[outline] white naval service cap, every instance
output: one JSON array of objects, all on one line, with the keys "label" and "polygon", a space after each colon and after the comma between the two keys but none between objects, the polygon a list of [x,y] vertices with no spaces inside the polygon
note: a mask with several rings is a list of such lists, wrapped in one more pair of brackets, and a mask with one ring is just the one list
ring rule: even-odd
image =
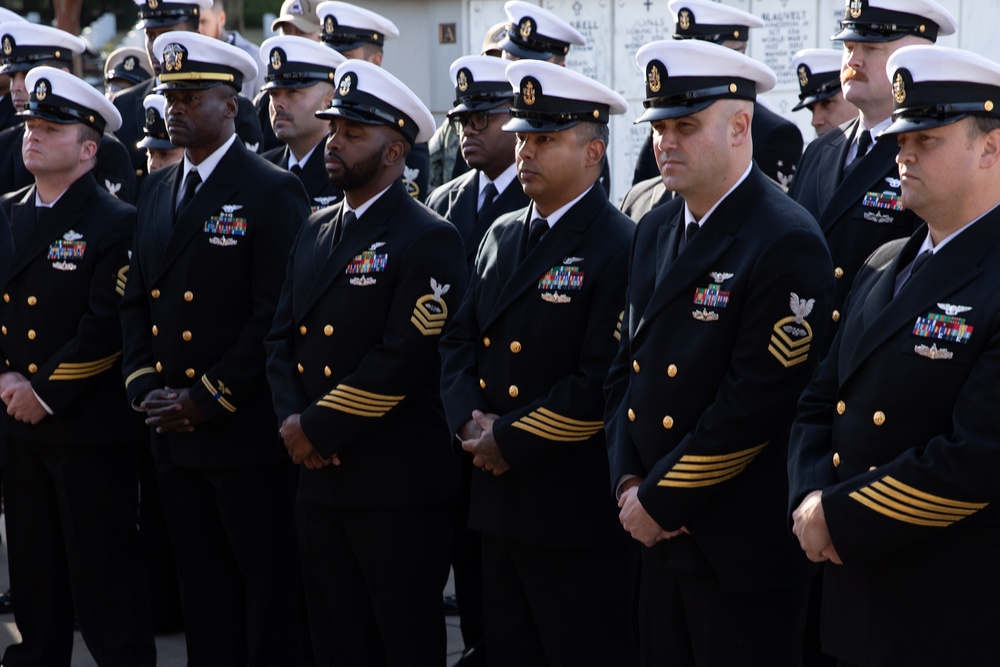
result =
[{"label": "white naval service cap", "polygon": [[333,84],[336,78],[335,73],[337,67],[346,61],[345,57],[337,51],[323,44],[301,36],[278,36],[267,39],[261,44],[259,52],[261,63],[266,64],[267,72],[262,90],[268,90],[274,88],[301,88],[311,86],[322,80]]},{"label": "white naval service cap", "polygon": [[555,55],[562,56],[567,54],[571,45],[586,46],[586,38],[568,23],[551,12],[533,3],[516,0],[510,0],[504,4],[504,11],[511,24],[506,35],[498,45],[500,49],[523,59],[546,60]]},{"label": "white naval service cap", "polygon": [[933,128],[949,124],[970,116],[1000,118],[1000,64],[977,54],[964,50],[928,45],[911,45],[899,49],[888,58],[886,73],[892,85],[894,97],[892,123],[878,138],[890,137],[900,133]]},{"label": "white naval service cap", "polygon": [[513,99],[514,94],[506,75],[506,70],[510,62],[496,57],[472,55],[460,57],[452,63],[449,70],[451,79],[455,84],[456,97],[453,107],[448,113],[449,117],[456,114],[468,113],[495,108]]},{"label": "white naval service cap", "polygon": [[383,45],[385,40],[397,38],[400,34],[396,25],[384,16],[359,6],[337,0],[328,0],[317,5],[317,16],[322,27],[321,38],[324,43],[339,51],[353,50],[365,44]]},{"label": "white naval service cap", "polygon": [[671,0],[667,6],[673,16],[675,23],[674,39],[694,39],[718,43],[730,40],[745,41],[749,40],[749,28],[763,28],[764,22],[757,16],[730,6],[708,0]]},{"label": "white naval service cap", "polygon": [[137,28],[141,29],[166,27],[173,26],[193,18],[198,19],[203,9],[209,9],[213,7],[213,0],[187,0],[183,2],[178,2],[162,0],[134,0],[135,4],[139,7]]},{"label": "white naval service cap", "polygon": [[141,83],[152,76],[151,68],[147,54],[144,49],[130,46],[124,46],[115,50],[107,57],[104,67],[104,78],[106,82],[117,78],[126,80],[133,84]]},{"label": "white naval service cap", "polygon": [[28,22],[25,18],[15,12],[0,6],[0,23],[11,21],[12,22]]},{"label": "white naval service cap", "polygon": [[170,141],[165,122],[166,108],[166,100],[164,96],[156,93],[147,95],[143,100],[144,112],[144,119],[143,138],[136,143],[137,148],[144,149],[171,150],[175,147]]},{"label": "white naval service cap", "polygon": [[840,78],[842,51],[831,49],[806,48],[794,53],[792,60],[792,67],[796,72],[800,89],[799,103],[793,107],[791,111],[797,111],[816,103],[830,98],[840,93],[842,87]]},{"label": "white naval service cap", "polygon": [[160,84],[153,89],[159,91],[178,89],[203,89],[225,84],[241,91],[243,80],[255,78],[258,70],[256,61],[242,49],[217,39],[194,32],[182,31],[169,31],[158,36],[153,43],[153,53],[158,55],[161,65],[159,78]]},{"label": "white naval service cap", "polygon": [[114,132],[121,128],[121,116],[112,103],[94,87],[74,75],[57,68],[46,66],[40,66],[32,69],[26,74],[25,85],[30,95],[28,103],[17,115],[36,118],[60,124],[83,123],[103,134],[105,131]]},{"label": "white naval service cap", "polygon": [[436,124],[431,113],[419,98],[402,82],[383,68],[364,60],[350,59],[337,68],[338,84],[329,108],[315,112],[317,117],[327,119],[342,117],[366,124],[391,126],[402,134],[411,145],[428,141],[436,130]]},{"label": "white naval service cap", "polygon": [[663,40],[646,44],[636,52],[636,62],[645,75],[646,99],[642,102],[645,110],[635,123],[687,116],[701,111],[720,99],[755,100],[757,95],[773,88],[776,83],[776,75],[769,67],[732,49],[714,43],[696,40],[679,41]]},{"label": "white naval service cap", "polygon": [[846,0],[845,14],[841,22],[841,30],[829,39],[837,41],[880,42],[895,41],[907,35],[919,36],[935,42],[938,36],[952,35],[957,30],[957,23],[953,15],[943,6],[933,0]]},{"label": "white naval service cap", "polygon": [[41,63],[57,61],[71,68],[74,54],[81,54],[86,48],[86,43],[80,38],[60,29],[31,23],[24,21],[6,21],[0,25],[0,74],[10,74],[29,70]]},{"label": "white naval service cap", "polygon": [[535,60],[521,60],[508,64],[506,75],[514,92],[514,103],[510,111],[511,119],[503,125],[503,130],[510,132],[537,133],[561,131],[575,126],[582,122],[589,122],[607,124],[611,115],[625,113],[628,109],[628,102],[619,94],[587,76],[550,62]]}]

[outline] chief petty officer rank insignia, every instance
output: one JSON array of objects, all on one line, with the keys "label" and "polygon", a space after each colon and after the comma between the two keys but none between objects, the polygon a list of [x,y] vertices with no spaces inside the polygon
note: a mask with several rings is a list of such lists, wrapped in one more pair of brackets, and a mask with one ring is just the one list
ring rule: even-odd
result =
[{"label": "chief petty officer rank insignia", "polygon": [[789,304],[793,315],[782,319],[775,323],[767,350],[785,367],[791,367],[807,361],[813,335],[811,327],[805,318],[811,313],[815,304],[815,299],[800,298],[794,291],[790,296]]},{"label": "chief petty officer rank insignia", "polygon": [[423,336],[441,335],[448,314],[448,307],[442,296],[450,290],[450,284],[440,284],[432,277],[429,282],[433,293],[422,296],[417,300],[410,320]]}]

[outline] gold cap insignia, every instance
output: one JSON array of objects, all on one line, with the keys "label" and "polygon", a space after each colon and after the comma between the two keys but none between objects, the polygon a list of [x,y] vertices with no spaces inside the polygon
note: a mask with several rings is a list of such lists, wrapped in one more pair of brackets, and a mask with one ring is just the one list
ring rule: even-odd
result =
[{"label": "gold cap insignia", "polygon": [[323,27],[325,34],[331,35],[335,32],[336,24],[333,15],[327,15],[324,20],[324,27]]},{"label": "gold cap insignia", "polygon": [[661,84],[660,75],[658,67],[655,64],[651,66],[647,77],[649,89],[652,93],[657,93],[661,88]]},{"label": "gold cap insignia", "polygon": [[678,26],[683,30],[687,30],[691,27],[692,21],[693,16],[689,9],[681,9],[678,15]]},{"label": "gold cap insignia", "polygon": [[536,100],[535,89],[534,85],[531,81],[527,81],[522,88],[522,98],[525,104],[530,106],[534,104]]},{"label": "gold cap insignia", "polygon": [[849,0],[848,6],[851,18],[856,19],[860,17],[862,13],[862,0]]},{"label": "gold cap insignia", "polygon": [[155,109],[151,108],[146,108],[146,125],[150,126],[155,125],[158,119],[158,115]]},{"label": "gold cap insignia", "polygon": [[148,0],[147,4],[150,9],[155,10],[157,9],[159,5],[159,1],[157,0]]},{"label": "gold cap insignia", "polygon": [[897,72],[892,85],[895,102],[898,104],[902,104],[906,98],[905,82],[900,72]]},{"label": "gold cap insignia", "polygon": [[45,100],[48,93],[49,85],[47,81],[43,79],[37,82],[35,89],[35,94],[36,100],[40,102]]},{"label": "gold cap insignia", "polygon": [[797,70],[800,87],[804,88],[808,85],[809,81],[809,70],[804,64],[800,64]]},{"label": "gold cap insignia", "polygon": [[280,49],[276,48],[272,50],[270,58],[270,64],[273,69],[278,70],[282,67],[282,60],[281,53]]},{"label": "gold cap insignia", "polygon": [[133,56],[128,56],[123,62],[123,68],[127,71],[133,71],[137,64],[137,59]]},{"label": "gold cap insignia", "polygon": [[532,19],[526,17],[521,20],[519,27],[519,34],[521,38],[526,40],[529,39],[535,27]]},{"label": "gold cap insignia", "polygon": [[457,88],[462,92],[467,91],[469,83],[467,73],[465,69],[463,69],[458,72],[457,79]]},{"label": "gold cap insignia", "polygon": [[163,55],[164,66],[167,72],[180,72],[183,66],[183,62],[186,51],[182,45],[175,43],[171,43],[164,48]]},{"label": "gold cap insignia", "polygon": [[13,39],[8,35],[4,35],[2,42],[2,47],[4,55],[9,55],[12,53],[14,44]]},{"label": "gold cap insignia", "polygon": [[341,80],[339,87],[339,92],[341,96],[345,96],[350,93],[352,85],[352,79],[350,73],[347,73]]}]

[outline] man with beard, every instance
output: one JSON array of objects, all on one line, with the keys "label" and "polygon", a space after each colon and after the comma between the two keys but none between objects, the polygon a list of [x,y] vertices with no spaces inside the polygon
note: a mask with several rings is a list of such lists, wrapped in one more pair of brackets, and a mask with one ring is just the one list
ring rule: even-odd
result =
[{"label": "man with beard", "polygon": [[[27,103],[29,94],[25,84],[25,78],[29,70],[40,65],[49,65],[69,72],[73,66],[73,58],[84,52],[86,45],[83,40],[59,29],[25,22],[6,22],[0,25],[0,75],[9,75],[11,82],[10,93],[16,108],[20,109]],[[93,174],[99,184],[115,196],[127,202],[133,202],[136,194],[136,180],[129,163],[126,148],[110,134],[101,136]],[[0,194],[28,186],[33,180],[33,176],[25,166],[22,156],[23,128],[19,125],[0,132]]]},{"label": "man with beard", "polygon": [[[398,38],[399,31],[396,25],[386,17],[359,6],[337,0],[330,0],[317,5],[317,14],[322,25],[321,38],[326,45],[336,50],[348,59],[360,59],[381,66],[383,59],[383,48],[386,40]],[[427,140],[415,144],[407,155],[403,179],[411,196],[419,201],[423,201],[428,193],[428,183],[430,168]]]},{"label": "man with beard", "polygon": [[282,437],[291,461],[301,467],[296,512],[311,633],[317,665],[385,665],[389,667],[445,665],[446,638],[441,591],[447,579],[458,471],[440,399],[439,337],[465,290],[466,272],[461,240],[454,228],[408,196],[401,178],[408,150],[434,133],[434,118],[416,96],[391,74],[368,62],[353,59],[337,68],[338,84],[331,106],[317,115],[330,121],[325,163],[332,183],[344,191],[346,199],[311,216],[301,229],[292,252],[273,327],[267,337],[268,373]]},{"label": "man with beard", "polygon": [[267,64],[266,82],[262,89],[269,94],[270,125],[284,145],[261,155],[272,163],[297,175],[307,190],[313,212],[337,202],[343,197],[342,191],[331,184],[326,173],[324,157],[328,123],[315,115],[315,111],[328,108],[334,96],[334,71],[346,59],[336,51],[314,41],[302,37],[281,36],[267,39],[260,48],[260,61]]},{"label": "man with beard", "polygon": [[788,194],[818,219],[833,258],[836,289],[832,315],[833,329],[824,351],[832,341],[856,273],[870,254],[886,242],[910,235],[921,222],[900,199],[901,185],[895,161],[897,148],[894,142],[873,142],[874,138],[890,124],[894,93],[885,76],[886,62],[892,53],[906,45],[933,44],[939,36],[954,34],[956,27],[955,18],[935,0],[870,0],[848,3],[839,32],[830,38],[843,42],[841,77],[844,97],[859,110],[858,117],[851,123],[812,142],[805,153]]},{"label": "man with beard", "polygon": [[[497,218],[527,205],[529,201],[517,179],[514,158],[515,134],[501,130],[503,123],[509,120],[509,108],[514,96],[512,88],[504,73],[509,61],[487,56],[465,56],[452,63],[449,74],[456,83],[456,105],[448,112],[448,119],[460,141],[463,159],[474,169],[433,190],[426,205],[451,222],[462,235],[469,272],[473,271],[476,254],[483,236]],[[473,467],[470,457],[461,456],[463,490],[456,511],[454,570],[456,596],[460,605],[461,627],[466,650],[459,665],[485,664],[482,642],[483,630],[481,535],[468,528],[469,508]]]},{"label": "man with beard", "polygon": [[[162,69],[160,60],[153,48],[154,40],[162,34],[173,31],[198,32],[200,14],[203,10],[212,6],[212,0],[191,0],[183,2],[156,0],[134,0],[139,7],[139,20],[135,27],[144,31],[145,47],[155,76],[118,94],[112,100],[122,117],[122,126],[116,134],[128,150],[137,179],[141,182],[146,174],[146,153],[135,146],[142,139],[144,123],[144,98],[153,92]],[[249,149],[256,151],[260,148],[262,140],[261,128],[250,100],[240,95],[238,99],[238,113],[236,119],[236,133]]]},{"label": "man with beard", "polygon": [[306,197],[299,179],[258,157],[236,138],[237,95],[244,77],[256,74],[256,63],[241,50],[197,33],[182,31],[163,34],[152,45],[164,65],[160,88],[166,99],[167,128],[171,144],[186,148],[183,162],[154,172],[143,187],[128,285],[121,309],[125,345],[123,371],[129,400],[153,429],[152,446],[167,527],[180,575],[188,658],[194,664],[233,666],[295,665],[299,663],[299,576],[293,514],[296,474],[274,433],[275,419],[265,374],[263,340],[273,318],[287,255],[299,225],[309,215]]}]

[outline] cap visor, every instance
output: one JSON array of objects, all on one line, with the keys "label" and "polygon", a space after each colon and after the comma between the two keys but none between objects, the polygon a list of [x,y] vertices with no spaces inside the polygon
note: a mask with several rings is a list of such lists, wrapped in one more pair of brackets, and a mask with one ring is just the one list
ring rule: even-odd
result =
[{"label": "cap visor", "polygon": [[200,80],[198,81],[172,81],[161,83],[152,89],[156,92],[160,92],[168,90],[204,90],[216,87],[225,83],[220,81]]},{"label": "cap visor", "polygon": [[547,60],[555,54],[550,52],[543,52],[534,50],[530,50],[523,47],[514,42],[508,37],[504,37],[498,45],[498,48],[522,59],[541,60]]},{"label": "cap visor", "polygon": [[318,79],[309,79],[303,80],[288,79],[284,80],[276,80],[265,83],[260,90],[283,89],[299,89],[313,86],[321,81]]},{"label": "cap visor", "polygon": [[173,144],[166,140],[154,138],[155,137],[145,137],[136,144],[137,148],[143,149],[166,150],[171,150],[176,148]]},{"label": "cap visor", "polygon": [[136,28],[144,30],[152,28],[153,29],[174,26],[184,22],[193,17],[189,16],[185,16],[183,17],[155,18],[150,18],[140,19],[136,24]]},{"label": "cap visor", "polygon": [[673,106],[653,107],[647,108],[633,123],[649,122],[658,120],[679,118],[691,115],[699,112],[709,107],[717,100],[712,99],[700,102],[682,105]]},{"label": "cap visor", "polygon": [[905,37],[905,33],[894,33],[886,34],[878,32],[860,30],[855,27],[844,28],[836,34],[830,37],[830,41],[873,42],[871,43],[896,41]]},{"label": "cap visor", "polygon": [[514,99],[512,98],[502,100],[476,101],[467,100],[457,105],[446,114],[450,117],[457,114],[475,112],[496,109],[505,106],[510,106]]},{"label": "cap visor", "polygon": [[896,135],[909,132],[926,130],[944,126],[957,122],[969,116],[969,114],[960,114],[955,116],[950,116],[942,118],[912,118],[902,117],[896,120],[875,138],[878,140],[890,139]]},{"label": "cap visor", "polygon": [[814,95],[810,95],[804,98],[792,108],[792,111],[798,111],[819,102],[833,97],[841,92],[840,88],[836,89],[836,90]]},{"label": "cap visor", "polygon": [[502,130],[506,132],[533,133],[546,133],[562,131],[576,126],[583,121],[577,120],[562,123],[537,119],[512,118],[502,126]]},{"label": "cap visor", "polygon": [[395,127],[382,120],[371,117],[352,110],[349,108],[338,106],[316,111],[315,116],[322,119],[332,119],[336,117],[340,117],[370,125],[384,125],[390,127]]}]

